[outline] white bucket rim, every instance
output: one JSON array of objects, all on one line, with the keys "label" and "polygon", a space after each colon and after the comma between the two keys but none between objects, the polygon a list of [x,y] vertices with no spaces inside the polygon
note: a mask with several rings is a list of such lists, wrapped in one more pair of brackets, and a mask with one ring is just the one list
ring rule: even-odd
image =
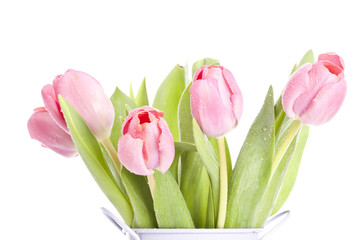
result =
[{"label": "white bucket rim", "polygon": [[130,228],[124,221],[121,216],[117,216],[105,208],[101,207],[102,211],[105,216],[125,235],[130,235],[131,239],[141,240],[140,236],[144,235],[169,234],[173,235],[176,234],[185,234],[193,235],[200,234],[220,234],[218,235],[227,234],[252,234],[261,235],[258,239],[263,239],[269,236],[273,232],[277,229],[287,220],[290,215],[290,211],[285,211],[275,216],[270,219],[265,223],[264,228],[226,228],[222,229],[216,228],[210,228],[206,229],[202,228],[189,229],[179,228],[170,228],[172,229],[164,228]]}]

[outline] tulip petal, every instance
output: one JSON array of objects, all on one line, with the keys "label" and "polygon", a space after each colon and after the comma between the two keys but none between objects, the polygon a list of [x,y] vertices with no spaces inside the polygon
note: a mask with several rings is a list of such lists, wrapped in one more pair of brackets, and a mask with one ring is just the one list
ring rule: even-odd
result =
[{"label": "tulip petal", "polygon": [[290,76],[290,79],[283,93],[282,100],[284,110],[287,116],[292,119],[298,117],[293,108],[294,104],[294,103],[299,96],[305,92],[308,88],[309,77],[308,73],[312,67],[312,64],[308,63],[306,63],[296,71]]},{"label": "tulip petal", "polygon": [[234,77],[230,71],[228,69],[224,68],[223,69],[223,74],[224,78],[226,81],[232,94],[230,101],[231,99],[231,101],[233,112],[237,121],[239,121],[241,117],[243,109],[243,99],[241,91]]},{"label": "tulip petal", "polygon": [[158,122],[158,128],[162,130],[161,131],[159,138],[159,166],[156,168],[164,174],[170,167],[173,161],[175,153],[175,150],[173,137],[166,122],[163,118],[160,118]]},{"label": "tulip petal", "polygon": [[316,96],[312,101],[307,110],[301,117],[301,123],[307,125],[319,125],[328,122],[337,112],[341,106],[344,100],[346,93],[346,88],[347,88],[345,79],[341,79],[340,81],[336,82],[332,82],[326,85],[320,90]]},{"label": "tulip petal", "polygon": [[56,78],[53,83],[55,94],[60,95],[66,99],[79,113],[97,138],[99,141],[109,138],[114,120],[114,115],[115,115],[113,106],[111,102],[104,92],[102,87],[96,79],[86,73],[73,70],[68,70],[63,75]]},{"label": "tulip petal", "polygon": [[327,53],[321,54],[318,56],[318,60],[321,61],[328,61],[330,62],[342,70],[344,70],[344,62],[342,58],[335,53],[331,52],[332,53]]},{"label": "tulip petal", "polygon": [[160,130],[158,127],[158,123],[157,125],[158,119],[154,120],[150,123],[146,123],[142,124],[142,135],[143,133],[142,139],[144,140],[144,144],[146,155],[147,153],[147,158],[145,162],[147,168],[150,169],[156,168],[159,164],[159,144],[158,146],[159,140]]},{"label": "tulip petal", "polygon": [[306,111],[308,107],[319,91],[324,85],[330,82],[334,82],[337,81],[337,76],[333,74],[330,73],[328,69],[318,62],[319,63],[313,64],[312,68],[308,73],[309,78],[308,82],[305,83],[307,88],[301,95],[297,97],[294,103],[293,109],[296,115],[300,116]]},{"label": "tulip petal", "polygon": [[43,100],[45,107],[53,119],[62,129],[68,133],[69,133],[63,114],[61,113],[61,109],[56,95],[53,86],[50,84],[48,84],[43,87],[41,92]]},{"label": "tulip petal", "polygon": [[145,164],[143,153],[143,148],[144,144],[143,140],[134,138],[129,134],[127,134],[122,136],[119,140],[118,145],[118,156],[121,163],[131,172],[138,175],[151,175],[154,173],[152,169],[148,169]]},{"label": "tulip petal", "polygon": [[221,136],[232,129],[234,125],[235,120],[231,108],[230,99],[225,103],[222,101],[218,87],[218,80],[214,79],[208,79],[205,81],[201,80],[197,81],[194,81],[190,89],[191,97],[191,109],[193,116],[197,121],[203,132],[210,136],[215,137]]},{"label": "tulip petal", "polygon": [[44,109],[39,109],[35,112],[34,112],[28,121],[27,125],[31,138],[37,140],[47,147],[51,149],[57,153],[66,157],[71,157],[76,156],[77,152],[70,135],[61,128],[55,122],[48,112]]}]

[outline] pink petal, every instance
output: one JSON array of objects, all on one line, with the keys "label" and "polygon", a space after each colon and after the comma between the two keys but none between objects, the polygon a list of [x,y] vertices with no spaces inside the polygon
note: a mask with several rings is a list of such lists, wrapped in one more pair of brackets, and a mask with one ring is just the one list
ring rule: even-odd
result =
[{"label": "pink petal", "polygon": [[[150,113],[149,117],[151,118],[150,121],[151,121],[155,118],[163,117],[165,113],[152,107],[146,106],[142,106],[144,107],[137,108],[131,111],[126,118],[123,124],[122,134],[124,135],[129,132],[129,133],[134,134],[134,131],[138,131],[140,130],[135,128],[137,127],[132,126],[130,132],[130,125],[134,116],[137,116],[140,112],[144,112],[145,111]],[[140,124],[140,121],[136,120],[137,123],[133,123],[131,124],[136,125]]]},{"label": "pink petal", "polygon": [[344,100],[346,93],[346,82],[342,74],[338,82],[331,82],[323,87],[312,101],[307,110],[300,118],[301,123],[308,125],[319,125],[328,122],[337,112],[341,106]]},{"label": "pink petal", "polygon": [[335,53],[332,52],[328,53],[321,54],[318,56],[318,60],[321,61],[328,61],[330,62],[342,70],[344,70],[344,62],[342,58]]},{"label": "pink petal", "polygon": [[143,154],[143,150],[144,142],[140,139],[135,139],[133,138],[128,134],[122,136],[119,140],[118,145],[118,156],[120,161],[123,165],[125,167],[131,172],[138,175],[151,175],[154,173],[152,169],[148,169],[145,164],[145,160]]},{"label": "pink petal", "polygon": [[309,77],[308,73],[312,67],[312,64],[308,63],[306,63],[291,75],[288,83],[283,93],[282,98],[282,102],[284,110],[286,114],[289,118],[293,119],[297,117],[297,115],[293,108],[294,104],[294,103],[299,96],[305,92],[308,88],[309,81]]},{"label": "pink petal", "polygon": [[68,70],[61,76],[55,79],[53,84],[56,95],[60,95],[66,99],[79,113],[97,138],[100,141],[107,139],[110,135],[115,115],[113,106],[111,102],[104,92],[102,86],[91,76],[83,72],[72,70]]},{"label": "pink petal", "polygon": [[77,152],[70,135],[57,125],[50,115],[46,110],[42,109],[38,109],[37,111],[33,113],[29,120],[27,124],[29,133],[32,138],[39,141],[45,146],[62,155],[66,157],[71,157],[76,156]]},{"label": "pink petal", "polygon": [[232,129],[234,125],[236,120],[232,112],[232,108],[230,99],[224,103],[222,98],[221,98],[218,86],[218,81],[215,79],[208,79],[205,81],[194,81],[190,88],[191,98],[191,109],[193,116],[197,121],[199,125],[203,132],[209,136],[218,137],[223,135]]},{"label": "pink petal", "polygon": [[206,67],[207,66],[203,66],[201,67],[195,72],[193,81],[200,80],[202,79],[204,70]]},{"label": "pink petal", "polygon": [[150,123],[146,123],[142,124],[142,135],[141,139],[144,141],[144,145],[147,157],[145,164],[146,164],[147,168],[151,169],[156,168],[159,164],[159,139],[160,131],[161,131],[158,127],[158,120],[156,119]]},{"label": "pink petal", "polygon": [[159,139],[159,155],[160,157],[159,162],[159,166],[156,168],[163,173],[165,173],[170,167],[174,159],[175,151],[174,142],[173,137],[165,120],[161,118],[158,123],[158,127],[161,129],[161,133]]},{"label": "pink petal", "polygon": [[207,79],[211,78],[219,80],[219,81],[224,80],[223,77],[222,71],[222,67],[220,66],[208,66],[207,68],[207,72],[203,74],[203,79]]},{"label": "pink petal", "polygon": [[330,73],[326,67],[325,67],[320,63],[317,63],[313,64],[312,69],[308,71],[309,80],[305,83],[307,85],[305,90],[301,95],[297,97],[294,103],[293,109],[296,115],[300,116],[306,111],[308,107],[319,91],[324,85],[330,82],[337,81],[337,76],[333,74]]},{"label": "pink petal", "polygon": [[54,120],[62,129],[68,133],[69,133],[63,114],[61,113],[61,109],[58,101],[58,97],[55,94],[54,87],[50,84],[48,84],[43,87],[41,92],[43,100],[45,107],[49,113],[50,115]]},{"label": "pink petal", "polygon": [[231,99],[232,106],[233,112],[237,121],[239,121],[241,117],[243,110],[243,99],[241,91],[235,79],[232,74],[228,69],[224,68],[223,69],[223,74],[224,78],[226,81],[232,94]]}]

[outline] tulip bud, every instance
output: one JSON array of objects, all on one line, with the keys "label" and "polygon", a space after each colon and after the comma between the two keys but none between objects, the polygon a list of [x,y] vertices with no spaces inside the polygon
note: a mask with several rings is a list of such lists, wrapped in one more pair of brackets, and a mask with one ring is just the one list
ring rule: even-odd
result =
[{"label": "tulip bud", "polygon": [[57,76],[53,83],[56,98],[59,94],[66,99],[79,113],[87,124],[98,140],[101,141],[108,139],[110,136],[114,120],[115,112],[111,102],[104,92],[102,87],[96,79],[86,73],[73,70],[68,70],[62,75]]},{"label": "tulip bud", "polygon": [[175,151],[173,137],[165,120],[163,119],[164,113],[152,107],[145,106],[131,111],[123,123],[122,134],[123,134],[118,143],[118,156],[121,163],[130,171],[139,175],[151,175],[154,173],[153,169],[157,169],[163,173],[167,171],[171,165],[174,158]]},{"label": "tulip bud", "polygon": [[203,66],[196,71],[192,85],[190,88],[191,99],[190,97],[191,105],[191,113],[198,123],[202,131],[207,135],[213,137],[218,137],[222,136],[229,131],[237,126],[239,120],[242,114],[243,106],[243,100],[241,92],[231,72],[222,66]]},{"label": "tulip bud", "polygon": [[66,157],[71,157],[76,155],[77,153],[76,149],[70,135],[62,128],[55,122],[46,109],[42,107],[43,108],[37,108],[33,114],[28,121],[27,125],[31,138],[35,139],[41,142],[43,146],[47,147],[60,154]]},{"label": "tulip bud", "polygon": [[344,75],[344,64],[342,58],[334,53],[319,54],[318,61],[313,64],[309,63],[305,64],[292,74],[288,83],[283,93],[282,100],[284,110],[287,116],[292,119],[299,119],[302,124],[309,125],[319,125],[329,121],[336,113],[342,104],[345,97],[347,86]]}]

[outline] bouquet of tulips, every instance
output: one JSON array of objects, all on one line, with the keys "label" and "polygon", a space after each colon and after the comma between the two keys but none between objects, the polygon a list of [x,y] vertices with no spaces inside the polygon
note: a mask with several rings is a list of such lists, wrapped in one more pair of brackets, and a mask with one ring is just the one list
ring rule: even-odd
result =
[{"label": "bouquet of tulips", "polygon": [[275,103],[271,85],[267,93],[262,107],[250,129],[233,168],[225,134],[237,126],[242,114],[243,102],[241,91],[231,72],[216,60],[208,58],[194,62],[192,69],[193,80],[188,83],[186,77],[188,70],[178,65],[173,68],[158,89],[153,103],[150,107],[144,79],[135,98],[131,89],[129,97],[117,88],[109,100],[98,82],[87,73],[69,70],[55,78],[52,84],[45,85],[41,92],[45,107],[36,108],[28,121],[28,129],[31,137],[39,141],[46,147],[66,157],[80,156],[100,187],[130,227],[139,228],[255,228],[262,227],[268,218],[280,209],[292,190],[309,132],[309,125],[320,125],[330,120],[339,109],[345,97],[346,89],[343,59],[334,53],[320,54],[316,63],[310,50],[295,67],[279,100]]}]

